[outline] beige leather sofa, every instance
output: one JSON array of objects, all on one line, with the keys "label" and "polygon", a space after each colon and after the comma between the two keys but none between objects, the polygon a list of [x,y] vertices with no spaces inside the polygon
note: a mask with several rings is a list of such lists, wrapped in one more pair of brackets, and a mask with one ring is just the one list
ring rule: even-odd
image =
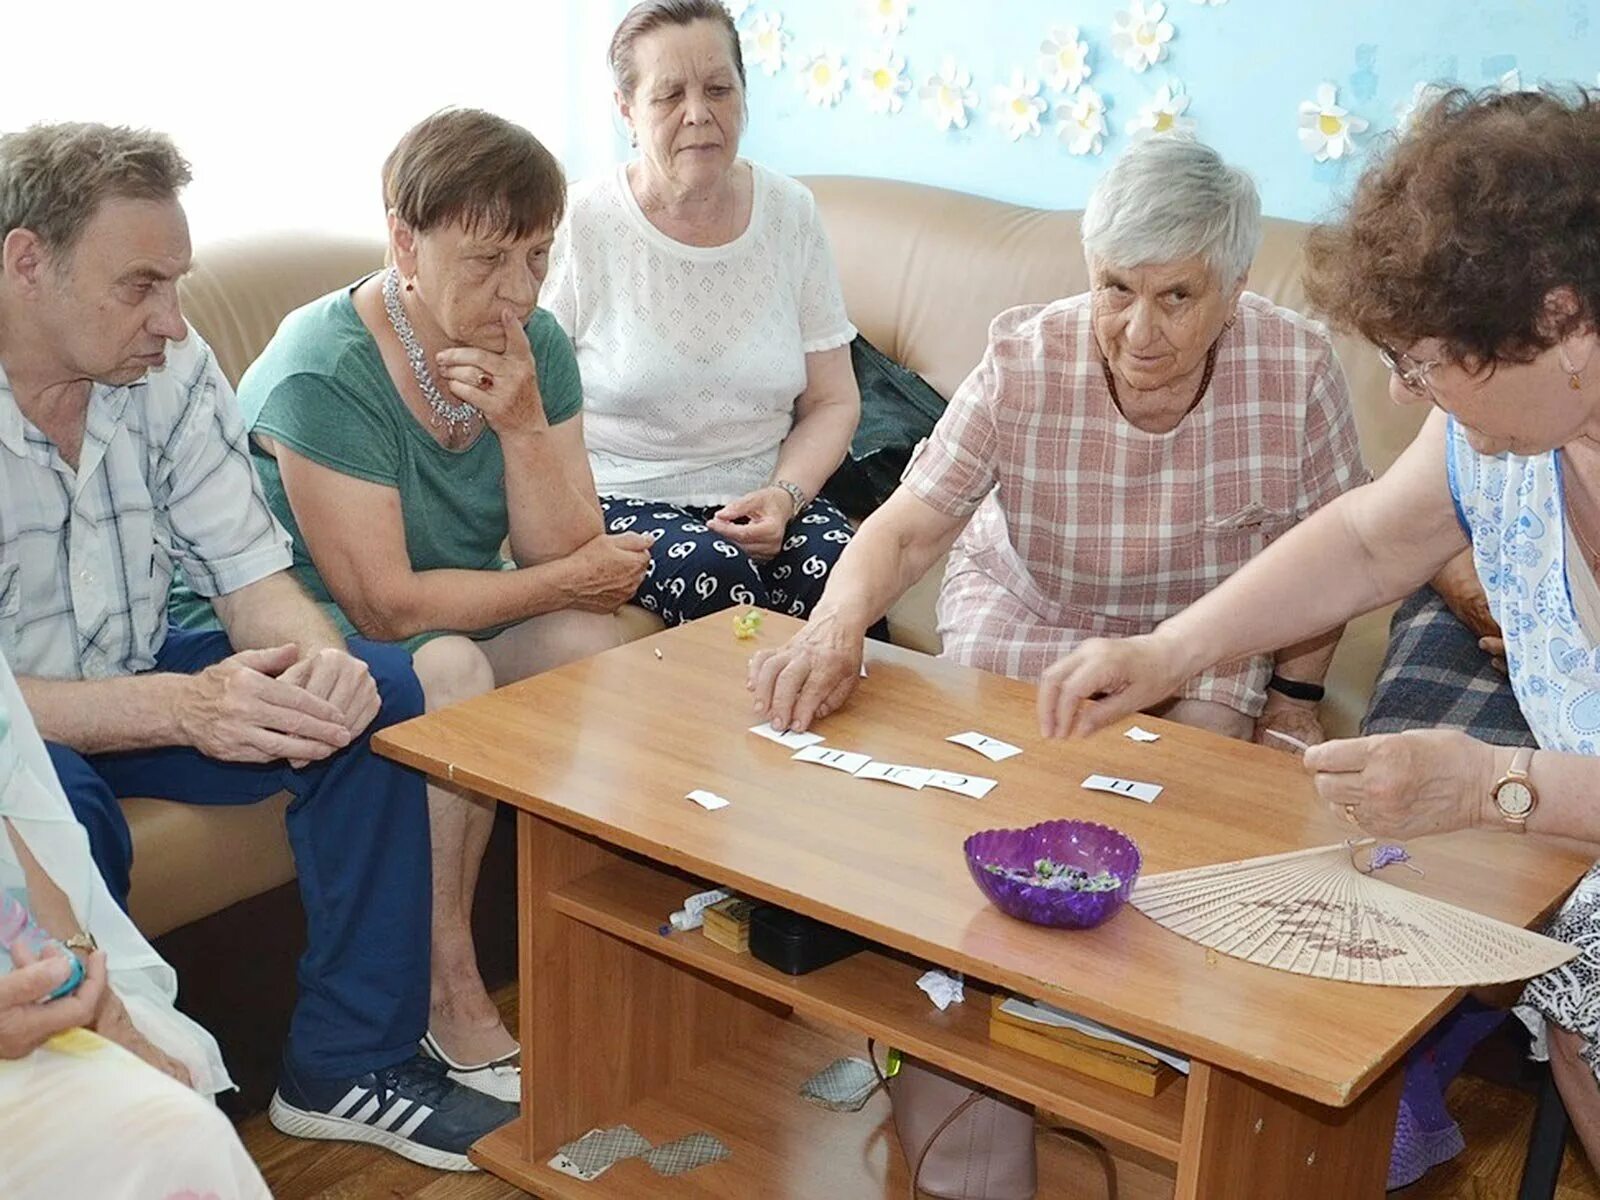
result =
[{"label": "beige leather sofa", "polygon": [[[1075,213],[1034,210],[918,185],[856,178],[811,178],[839,265],[849,312],[866,337],[948,396],[980,358],[990,318],[1009,306],[1075,294],[1087,287]],[[152,937],[213,917],[204,945],[248,946],[227,930],[229,907],[282,886],[294,877],[278,802],[243,809],[193,808],[150,799],[126,803],[136,847],[131,904],[135,918]],[[275,234],[203,247],[183,288],[187,316],[213,346],[228,377],[236,381],[288,311],[381,265],[381,242],[310,234]],[[1369,346],[1342,337],[1337,344],[1351,384],[1364,453],[1372,470],[1383,470],[1416,431],[1423,413],[1390,404],[1385,373]],[[1347,631],[1332,673],[1325,713],[1331,731],[1349,733],[1360,717],[1383,650],[1386,615],[1359,620]],[[1299,249],[1303,226],[1271,221],[1249,286],[1279,303],[1300,308]],[[895,641],[923,650],[937,650],[933,613],[938,567],[889,614]],[[294,923],[293,910],[263,917],[258,905],[244,907],[253,922]],[[659,626],[637,608],[627,617],[643,633]],[[230,1005],[252,1002],[235,989],[224,989]]]}]

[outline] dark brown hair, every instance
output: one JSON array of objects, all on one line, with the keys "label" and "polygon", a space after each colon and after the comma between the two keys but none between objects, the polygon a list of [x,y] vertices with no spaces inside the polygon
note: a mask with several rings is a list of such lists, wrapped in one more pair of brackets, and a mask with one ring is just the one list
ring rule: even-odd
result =
[{"label": "dark brown hair", "polygon": [[555,158],[527,129],[487,112],[473,109],[446,109],[429,116],[406,133],[385,160],[382,176],[385,205],[418,233],[457,221],[473,234],[520,239],[556,226],[563,213],[566,196],[565,176]]},{"label": "dark brown hair", "polygon": [[53,253],[68,250],[105,199],[171,200],[191,179],[190,168],[167,135],[123,126],[83,123],[38,124],[25,130],[0,136],[0,241],[17,227],[32,230]]},{"label": "dark brown hair", "polygon": [[[1448,357],[1476,371],[1503,362],[1527,362],[1600,315],[1600,103],[1587,91],[1504,94],[1444,92],[1361,178],[1347,211],[1338,220],[1315,229],[1308,240],[1306,286],[1310,301],[1341,328],[1354,329],[1373,342],[1401,348],[1426,337],[1441,339]],[[1553,314],[1546,305],[1550,292],[1569,287],[1578,299],[1577,312]]]},{"label": "dark brown hair", "polygon": [[686,26],[698,20],[710,21],[726,32],[730,45],[731,56],[742,92],[746,90],[747,81],[739,36],[730,12],[719,0],[643,0],[631,8],[619,24],[610,42],[608,58],[618,92],[625,98],[631,100],[638,82],[636,55],[636,43],[640,38],[661,28],[671,26]]}]

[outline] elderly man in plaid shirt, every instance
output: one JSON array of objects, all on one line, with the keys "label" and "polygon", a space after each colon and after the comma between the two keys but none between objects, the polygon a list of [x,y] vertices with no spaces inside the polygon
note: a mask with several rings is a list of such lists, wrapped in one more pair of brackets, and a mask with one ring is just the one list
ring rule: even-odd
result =
[{"label": "elderly man in plaid shirt", "polygon": [[[119,901],[127,897],[132,848],[118,798],[145,795],[198,804],[253,804],[287,788],[296,796],[286,817],[308,920],[308,940],[272,1121],[288,1133],[375,1142],[431,1166],[467,1170],[466,1147],[515,1115],[515,1107],[461,1087],[417,1051],[427,1021],[430,900],[429,834],[422,779],[372,754],[371,732],[422,711],[422,693],[403,650],[344,639],[288,576],[290,541],[269,511],[253,470],[236,401],[210,350],[180,314],[176,284],[190,266],[189,231],[177,197],[189,168],[164,136],[97,125],[52,125],[0,137],[0,637],[98,866]],[[167,628],[168,589],[179,566],[195,589],[214,599],[225,633],[184,633]]]},{"label": "elderly man in plaid shirt", "polygon": [[[896,491],[847,548],[807,626],[785,648],[756,655],[749,678],[758,706],[778,727],[800,729],[843,704],[857,682],[863,632],[948,549],[951,553],[937,608],[944,657],[1016,678],[1035,680],[1083,639],[1144,633],[1217,586],[1284,530],[1365,479],[1344,376],[1322,327],[1243,289],[1260,238],[1258,197],[1252,181],[1199,143],[1163,138],[1135,144],[1099,182],[1083,216],[1083,236],[1093,289],[1088,294],[1006,311],[993,320],[986,356],[960,388]],[[1340,630],[1299,646],[1221,666],[1194,679],[1156,712],[1241,739],[1279,730],[1308,743],[1323,740],[1315,709]]]}]

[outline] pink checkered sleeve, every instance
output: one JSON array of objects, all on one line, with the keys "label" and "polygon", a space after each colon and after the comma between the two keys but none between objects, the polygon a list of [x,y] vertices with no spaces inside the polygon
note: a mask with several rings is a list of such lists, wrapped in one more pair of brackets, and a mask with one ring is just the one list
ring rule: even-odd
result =
[{"label": "pink checkered sleeve", "polygon": [[1001,380],[991,341],[982,361],[959,387],[929,437],[919,447],[902,478],[902,486],[940,512],[959,519],[969,517],[997,483],[997,438],[993,406],[1000,394]]},{"label": "pink checkered sleeve", "polygon": [[1371,477],[1361,454],[1348,386],[1342,367],[1330,346],[1312,370],[1306,408],[1297,516],[1302,519],[1345,492],[1368,482]]}]

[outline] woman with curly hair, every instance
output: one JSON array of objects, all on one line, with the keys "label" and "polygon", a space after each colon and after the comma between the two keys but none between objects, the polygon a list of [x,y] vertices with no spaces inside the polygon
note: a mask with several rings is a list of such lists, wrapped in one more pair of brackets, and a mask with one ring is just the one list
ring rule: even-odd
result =
[{"label": "woman with curly hair", "polygon": [[[1600,98],[1586,93],[1475,97],[1459,91],[1445,96],[1362,178],[1347,214],[1313,234],[1308,249],[1308,293],[1334,321],[1369,338],[1392,368],[1391,397],[1436,406],[1416,440],[1384,477],[1330,504],[1208,595],[1143,637],[1087,642],[1048,672],[1040,694],[1040,722],[1047,736],[1085,735],[1168,695],[1211,664],[1292,644],[1405,595],[1468,546],[1504,640],[1509,678],[1538,748],[1499,748],[1452,730],[1418,730],[1324,743],[1304,756],[1320,796],[1350,823],[1378,836],[1401,838],[1470,827],[1518,835],[1531,831],[1600,841],[1600,579]],[[1600,1160],[1600,874],[1595,867],[1547,931],[1582,948],[1578,959],[1529,983],[1518,1010],[1548,1050],[1558,1085],[1591,1161]]]}]

